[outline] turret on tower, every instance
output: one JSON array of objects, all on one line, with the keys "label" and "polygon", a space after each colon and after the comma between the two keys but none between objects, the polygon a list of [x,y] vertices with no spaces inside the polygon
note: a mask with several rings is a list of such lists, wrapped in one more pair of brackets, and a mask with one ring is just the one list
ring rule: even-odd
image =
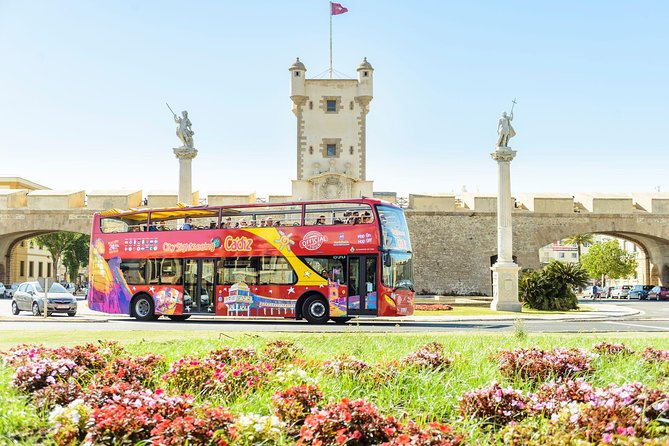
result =
[{"label": "turret on tower", "polygon": [[306,68],[299,58],[290,66],[292,110],[297,119],[297,180],[293,180],[293,198],[298,199],[328,199],[372,196],[372,181],[366,181],[366,118],[373,95],[373,69],[366,57],[357,69],[359,79],[305,79]]},{"label": "turret on tower", "polygon": [[294,103],[293,112],[296,113],[296,105],[304,105],[304,101],[306,101],[305,90],[306,92],[306,66],[300,61],[299,56],[289,69],[291,76],[291,99]]}]

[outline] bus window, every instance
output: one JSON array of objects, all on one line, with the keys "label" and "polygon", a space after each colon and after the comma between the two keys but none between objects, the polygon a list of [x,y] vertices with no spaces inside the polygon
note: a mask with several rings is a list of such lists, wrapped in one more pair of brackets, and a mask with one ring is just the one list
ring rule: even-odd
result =
[{"label": "bus window", "polygon": [[321,204],[305,205],[305,225],[325,225],[352,224],[373,223],[373,213],[370,205],[355,203],[334,203],[328,204]]},{"label": "bus window", "polygon": [[260,207],[225,209],[223,217],[223,228],[242,228],[257,227],[280,226],[292,226],[301,224],[301,205],[271,206]]},{"label": "bus window", "polygon": [[186,217],[180,221],[177,225],[177,229],[185,230],[192,229],[216,229],[217,227],[218,216],[212,217],[207,216],[205,217]]},{"label": "bus window", "polygon": [[270,256],[266,256],[259,259],[259,284],[263,285],[268,284],[296,284],[296,275],[288,261],[284,257]]},{"label": "bus window", "polygon": [[404,214],[401,209],[387,206],[378,206],[377,208],[381,224],[382,234],[382,242],[384,249],[393,249],[406,251],[410,251],[411,247],[408,229]]},{"label": "bus window", "polygon": [[404,288],[413,289],[413,278],[412,255],[409,253],[384,253],[384,262],[382,272],[382,279],[385,286],[395,288]]},{"label": "bus window", "polygon": [[252,258],[248,257],[241,258],[227,258],[218,262],[218,284],[230,285],[239,282],[243,282],[247,284],[257,284],[257,272]]},{"label": "bus window", "polygon": [[122,217],[105,217],[100,219],[100,229],[102,233],[114,233],[133,232],[137,232],[145,230],[147,222],[146,219],[138,219],[133,215],[129,215]]},{"label": "bus window", "polygon": [[181,259],[147,259],[148,266],[147,271],[148,284],[153,284],[174,285],[181,284],[182,274],[182,263]]},{"label": "bus window", "polygon": [[142,259],[133,259],[131,260],[123,260],[120,265],[120,268],[123,274],[125,280],[128,285],[145,285],[145,278],[144,278],[146,267],[146,260]]},{"label": "bus window", "polygon": [[346,256],[333,256],[331,257],[308,257],[302,258],[312,269],[322,277],[334,282],[345,283],[346,271]]}]

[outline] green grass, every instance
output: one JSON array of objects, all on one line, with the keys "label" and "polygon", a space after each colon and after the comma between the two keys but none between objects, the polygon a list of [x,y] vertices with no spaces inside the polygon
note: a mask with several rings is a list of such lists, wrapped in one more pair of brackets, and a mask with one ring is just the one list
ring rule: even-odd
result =
[{"label": "green grass", "polygon": [[[318,382],[326,398],[366,398],[378,406],[382,413],[404,419],[408,417],[423,422],[439,420],[470,431],[470,442],[484,444],[493,440],[478,425],[464,424],[459,420],[457,397],[468,391],[485,386],[496,380],[526,391],[533,390],[533,385],[523,382],[509,382],[501,376],[490,356],[501,348],[507,349],[536,346],[546,349],[557,347],[579,347],[589,350],[597,341],[621,342],[638,352],[648,346],[669,350],[669,335],[624,334],[528,335],[522,339],[510,334],[483,334],[475,332],[463,334],[364,334],[351,325],[349,332],[341,334],[315,334],[225,333],[214,331],[91,331],[18,333],[14,331],[0,331],[0,350],[21,343],[42,343],[49,346],[73,345],[105,339],[119,341],[133,354],[155,353],[164,355],[169,362],[187,355],[200,356],[211,350],[227,346],[251,347],[260,350],[269,341],[275,339],[291,340],[302,349],[306,359],[327,360],[341,354],[353,355],[371,364],[399,359],[428,342],[438,341],[444,344],[449,355],[460,352],[453,366],[448,370],[437,372],[404,371],[389,381],[377,384],[370,380],[320,375],[315,369],[308,370],[310,377]],[[597,386],[639,381],[649,386],[669,390],[666,370],[647,365],[636,356],[612,358],[602,356],[595,359],[593,364],[596,370],[588,379]],[[45,425],[47,418],[10,387],[12,370],[0,365],[0,443],[10,435],[22,432],[31,432]],[[214,404],[225,404],[234,413],[252,412],[270,414],[269,399],[273,393],[287,385],[272,383],[252,395],[232,401],[213,400]],[[31,444],[28,437],[17,444]]]}]

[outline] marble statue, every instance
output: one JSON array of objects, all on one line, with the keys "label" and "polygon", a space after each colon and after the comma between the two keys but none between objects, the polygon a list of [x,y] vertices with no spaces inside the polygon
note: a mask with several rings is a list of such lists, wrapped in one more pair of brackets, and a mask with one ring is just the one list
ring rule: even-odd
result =
[{"label": "marble statue", "polygon": [[193,148],[193,137],[194,133],[191,128],[192,124],[188,117],[188,111],[182,111],[182,117],[178,117],[175,113],[174,115],[174,119],[177,124],[177,128],[176,133],[177,137],[182,141],[183,147]]},{"label": "marble statue", "polygon": [[506,112],[503,112],[501,117],[498,121],[498,126],[497,130],[498,136],[497,147],[501,147],[508,148],[508,140],[516,135],[515,131],[511,125],[511,121],[513,120],[513,111],[511,111],[510,115],[507,115]]},{"label": "marble statue", "polygon": [[169,109],[173,114],[174,120],[177,125],[176,134],[179,139],[182,143],[182,148],[193,148],[193,138],[194,132],[191,128],[192,124],[188,117],[188,112],[184,110],[181,117],[177,116],[168,104],[166,104]]}]

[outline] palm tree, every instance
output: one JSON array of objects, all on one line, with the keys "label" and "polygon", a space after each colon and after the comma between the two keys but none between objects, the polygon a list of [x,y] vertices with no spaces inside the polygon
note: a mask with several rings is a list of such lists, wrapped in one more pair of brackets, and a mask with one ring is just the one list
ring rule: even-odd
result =
[{"label": "palm tree", "polygon": [[590,233],[586,233],[582,234],[577,234],[563,239],[564,244],[577,244],[578,256],[578,261],[580,264],[581,258],[581,249],[582,245],[589,244],[593,244],[593,235]]}]

